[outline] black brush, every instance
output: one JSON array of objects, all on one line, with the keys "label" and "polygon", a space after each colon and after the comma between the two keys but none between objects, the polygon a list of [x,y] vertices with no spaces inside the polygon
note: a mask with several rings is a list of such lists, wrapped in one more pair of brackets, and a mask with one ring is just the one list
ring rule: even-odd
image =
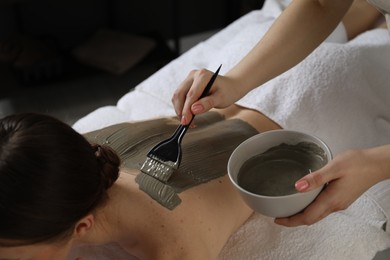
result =
[{"label": "black brush", "polygon": [[[161,142],[151,149],[147,155],[147,158],[141,168],[141,171],[163,182],[167,182],[169,178],[170,178],[174,171],[178,169],[181,161],[181,142],[183,137],[191,124],[191,123],[195,116],[193,114],[191,121],[186,125],[180,125],[175,131],[173,135],[169,138]],[[219,72],[222,65],[221,64],[213,75],[208,83],[199,99],[203,98],[207,95]]]}]

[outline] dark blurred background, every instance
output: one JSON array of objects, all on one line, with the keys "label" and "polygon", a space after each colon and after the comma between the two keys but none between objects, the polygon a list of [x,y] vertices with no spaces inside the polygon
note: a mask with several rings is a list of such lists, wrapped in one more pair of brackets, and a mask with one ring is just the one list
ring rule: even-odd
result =
[{"label": "dark blurred background", "polygon": [[101,106],[115,104],[119,98],[140,82],[199,41],[205,39],[251,10],[261,8],[262,0],[205,0],[191,1],[169,0],[162,1],[152,0],[135,1],[129,0],[85,0],[81,1],[71,0],[0,0],[0,117],[13,113],[30,111],[51,114],[71,124],[84,115]]}]

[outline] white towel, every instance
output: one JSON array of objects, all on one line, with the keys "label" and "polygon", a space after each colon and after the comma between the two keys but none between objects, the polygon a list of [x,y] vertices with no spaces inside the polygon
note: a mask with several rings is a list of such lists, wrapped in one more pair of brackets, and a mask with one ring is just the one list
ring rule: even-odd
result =
[{"label": "white towel", "polygon": [[367,32],[346,44],[324,43],[300,64],[289,71],[251,92],[237,103],[242,106],[258,110],[274,120],[284,128],[298,130],[315,134],[329,145],[333,153],[337,154],[345,149],[374,146],[388,143],[390,139],[390,115],[389,111],[390,97],[390,37],[385,29],[377,29]]},{"label": "white towel", "polygon": [[[298,66],[250,93],[237,104],[261,111],[285,128],[309,132],[316,135],[328,143],[335,154],[352,147],[366,147],[387,143],[390,138],[389,79],[390,71],[390,40],[387,31],[378,29],[367,32],[347,44],[333,43],[325,43]],[[379,251],[390,246],[390,236],[382,228],[387,219],[389,207],[381,207],[380,203],[390,204],[390,195],[388,191],[374,193],[382,199],[374,201],[373,197],[363,196],[345,211],[335,213],[324,220],[310,227],[286,228],[275,225],[270,218],[255,214],[233,235],[221,253],[220,259],[238,260],[245,259],[370,259]],[[257,41],[271,24],[273,18],[261,11],[254,11],[238,20],[208,40],[201,43],[151,76],[122,98],[116,107],[104,107],[79,120],[73,127],[80,132],[86,132],[111,124],[126,121],[143,120],[156,117],[175,115],[170,100],[173,92],[191,69],[205,67],[214,70],[222,63],[222,74],[232,67]],[[109,246],[98,250],[106,250],[112,259],[121,259],[117,254],[118,249]],[[102,257],[91,259],[111,259]],[[93,254],[94,250],[90,248],[89,253]]]},{"label": "white towel", "polygon": [[381,229],[385,221],[383,213],[372,200],[365,196],[363,196],[346,210],[331,215],[319,222],[311,226],[305,226],[293,228],[288,228],[276,225],[271,218],[255,214],[251,217],[247,223],[243,226],[232,236],[225,246],[220,255],[219,260],[237,260],[241,259],[250,260],[267,259],[272,260],[277,259],[296,260],[294,259],[315,260],[342,260],[353,259],[355,260],[372,259],[378,251],[385,249],[390,246],[390,236]]}]

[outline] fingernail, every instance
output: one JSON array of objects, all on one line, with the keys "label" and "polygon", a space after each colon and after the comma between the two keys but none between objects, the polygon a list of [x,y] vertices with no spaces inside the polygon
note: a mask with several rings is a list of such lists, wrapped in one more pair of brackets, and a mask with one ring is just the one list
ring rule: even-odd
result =
[{"label": "fingernail", "polygon": [[300,180],[295,183],[295,187],[298,191],[302,191],[308,188],[309,187],[309,183],[305,180]]},{"label": "fingernail", "polygon": [[181,123],[182,125],[186,125],[187,124],[185,116],[183,115],[181,118]]},{"label": "fingernail", "polygon": [[197,105],[192,106],[192,112],[195,113],[201,113],[204,109],[202,105],[199,104]]}]

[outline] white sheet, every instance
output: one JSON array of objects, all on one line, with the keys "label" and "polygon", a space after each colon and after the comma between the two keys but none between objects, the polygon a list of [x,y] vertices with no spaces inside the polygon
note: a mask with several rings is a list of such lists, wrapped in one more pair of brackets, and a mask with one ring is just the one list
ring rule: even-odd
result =
[{"label": "white sheet", "polygon": [[[243,106],[260,110],[283,127],[312,133],[323,139],[328,143],[335,154],[352,147],[367,147],[387,143],[390,138],[390,95],[388,86],[390,81],[390,39],[387,31],[378,29],[366,33],[346,44],[338,43],[325,43],[300,65],[252,92],[237,103]],[[273,224],[272,219],[256,214],[235,234],[231,238],[221,253],[220,259],[372,259],[377,252],[390,246],[390,236],[382,228],[387,221],[389,206],[385,207],[377,202],[374,197],[364,195],[346,210],[333,214],[324,220],[310,227],[286,228]],[[199,44],[183,55],[166,66],[139,85],[132,91],[120,99],[117,106],[102,107],[76,122],[74,128],[82,133],[123,121],[137,121],[163,116],[174,116],[174,111],[169,100],[174,90],[191,69],[204,67],[214,70],[222,63],[221,75],[237,62],[257,41],[269,27],[277,13],[274,5],[270,5],[273,11],[255,11],[241,18],[208,40]],[[91,259],[120,259],[117,254],[118,250],[111,247],[100,249],[114,256],[106,258],[102,255]],[[380,194],[386,198],[381,202],[389,205],[390,194],[385,192]],[[381,183],[388,189],[390,183]]]}]

